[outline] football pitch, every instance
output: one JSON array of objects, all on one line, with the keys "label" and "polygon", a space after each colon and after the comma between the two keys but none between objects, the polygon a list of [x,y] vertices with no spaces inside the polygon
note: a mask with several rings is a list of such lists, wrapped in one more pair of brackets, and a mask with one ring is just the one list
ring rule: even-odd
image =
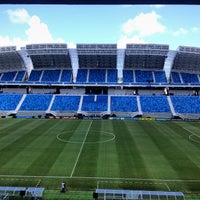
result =
[{"label": "football pitch", "polygon": [[93,190],[97,188],[110,189],[153,190],[172,191],[178,191],[196,193],[200,193],[200,122],[166,121],[99,120],[76,120],[54,119],[0,119],[0,186],[8,186],[43,187],[50,190],[59,189],[61,181],[66,181],[69,190]]}]

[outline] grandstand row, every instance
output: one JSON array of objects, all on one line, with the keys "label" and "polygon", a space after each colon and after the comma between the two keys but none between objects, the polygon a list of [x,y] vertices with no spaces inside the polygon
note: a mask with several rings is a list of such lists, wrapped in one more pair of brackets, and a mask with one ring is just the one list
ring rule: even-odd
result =
[{"label": "grandstand row", "polygon": [[116,44],[77,44],[75,48],[68,48],[66,44],[29,44],[19,50],[14,46],[0,47],[0,117],[6,117],[10,116],[19,117],[80,117],[86,116],[111,117],[143,117],[166,118],[200,119],[200,48],[192,47],[180,46],[175,50],[170,50],[168,45],[152,44],[127,44],[125,49],[119,49]]}]

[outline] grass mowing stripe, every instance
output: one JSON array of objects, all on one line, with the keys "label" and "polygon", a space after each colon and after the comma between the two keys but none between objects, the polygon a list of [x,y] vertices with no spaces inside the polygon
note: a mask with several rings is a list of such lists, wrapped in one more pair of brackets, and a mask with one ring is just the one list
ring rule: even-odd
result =
[{"label": "grass mowing stripe", "polygon": [[[40,133],[39,130],[41,130],[43,126],[43,123],[45,123],[45,120],[42,124],[40,123],[34,123],[38,126],[37,127],[32,129],[30,126],[30,124],[32,125],[31,120],[29,124],[29,122],[25,124],[24,125],[24,126],[18,129],[17,130],[15,126],[13,127],[14,135],[12,133],[12,138],[10,138],[9,143],[4,146],[4,148],[0,149],[0,173],[2,168],[2,167],[12,160],[15,157],[27,147],[35,138],[39,137]],[[22,132],[24,128],[30,129],[32,131],[26,131]],[[15,130],[17,131],[14,131]]]},{"label": "grass mowing stripe", "polygon": [[[0,123],[1,128],[0,131],[1,142],[0,140],[1,143],[7,142],[6,143],[8,142],[6,140],[10,135],[12,138],[13,141],[15,138],[16,133],[15,135],[15,133],[22,129],[26,129],[27,126],[30,122],[31,124],[31,121],[21,120],[22,121],[14,120],[13,122],[10,120],[9,119],[7,124],[7,121],[3,120],[1,121],[0,119],[0,122],[4,121],[3,122],[5,123],[1,126],[1,123]],[[3,147],[1,144],[0,149]],[[11,122],[13,123],[8,123]]]},{"label": "grass mowing stripe", "polygon": [[[168,161],[163,154],[161,154],[159,149],[157,148],[149,135],[148,131],[152,131],[153,130],[149,129],[148,130],[149,124],[144,121],[138,121],[140,122],[135,122],[131,123],[131,127],[130,124],[128,127],[130,130],[135,140],[135,145],[137,145],[138,150],[140,153],[142,157],[145,164],[146,168],[149,178],[164,178],[162,177],[168,178],[166,177],[173,178],[178,178],[178,177],[174,169],[170,167]],[[167,170],[166,169],[166,165],[167,167],[168,165]],[[147,126],[147,129],[144,127]],[[125,123],[129,123],[128,121]],[[153,122],[148,122],[151,123]],[[168,173],[165,172],[170,172]]]},{"label": "grass mowing stripe", "polygon": [[[61,121],[56,121],[53,123],[50,124],[52,125],[48,125],[48,129],[40,136],[46,139],[45,143],[43,145],[39,150],[39,152],[36,148],[32,153],[37,155],[33,161],[24,173],[25,174],[30,175],[28,174],[43,175],[48,174],[49,171],[51,167],[54,163],[60,153],[64,147],[65,145],[65,143],[63,143],[59,144],[59,141],[58,141],[55,136],[57,134],[55,133],[58,128],[61,124]],[[34,145],[37,145],[37,141],[36,144]]]},{"label": "grass mowing stripe", "polygon": [[70,176],[71,178],[73,176],[75,169],[79,159],[81,153],[84,146],[85,142],[87,138],[87,136],[89,132],[92,125],[92,122],[94,121],[91,121],[88,128],[84,138],[82,144],[80,148],[80,150],[77,157],[73,168]]},{"label": "grass mowing stripe", "polygon": [[[169,131],[167,127],[159,126],[157,126],[157,123],[150,123],[148,129],[151,129],[152,125],[153,126],[153,130],[158,129],[162,129],[162,134],[157,134],[154,132],[153,134],[150,130],[149,133],[150,136],[160,150],[163,155],[167,158],[170,164],[177,173],[180,179],[200,179],[200,170],[198,166],[186,155],[184,153],[176,144],[174,140],[169,137],[168,132]],[[187,185],[188,189],[192,190],[192,189],[188,183]]]},{"label": "grass mowing stripe", "polygon": [[[105,176],[106,177],[116,177],[118,176],[120,171],[119,169],[117,152],[115,142],[117,141],[113,140],[112,141],[105,143],[100,143],[98,147],[98,153],[97,172],[97,177]],[[104,121],[106,120],[102,121],[102,130],[108,133],[113,133],[115,136],[114,126],[113,128],[114,124],[113,121]]]},{"label": "grass mowing stripe", "polygon": [[117,134],[116,147],[118,155],[118,163],[120,170],[120,177],[125,177],[123,178],[132,177],[138,177],[145,178],[149,177],[148,173],[147,173],[143,158],[141,156],[140,152],[137,147],[135,139],[132,135],[130,131],[130,129],[128,129],[127,124],[125,121],[119,121],[117,122],[119,123],[115,124],[114,129]]}]

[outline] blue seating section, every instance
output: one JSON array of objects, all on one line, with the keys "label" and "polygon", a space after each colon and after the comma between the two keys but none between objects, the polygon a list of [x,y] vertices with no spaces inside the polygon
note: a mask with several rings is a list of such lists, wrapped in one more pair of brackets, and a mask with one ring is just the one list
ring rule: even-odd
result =
[{"label": "blue seating section", "polygon": [[11,110],[15,110],[20,101],[22,97],[22,94],[0,94],[0,110],[4,110],[6,111]]},{"label": "blue seating section", "polygon": [[16,75],[15,81],[23,81],[24,79],[25,73],[27,72],[23,71],[18,71],[17,76]]},{"label": "blue seating section", "polygon": [[42,72],[41,70],[32,70],[29,78],[29,81],[39,81],[41,76]]},{"label": "blue seating section", "polygon": [[181,80],[178,72],[171,72],[172,83],[181,83]]},{"label": "blue seating section", "polygon": [[186,83],[199,83],[199,81],[197,75],[197,74],[184,73],[182,72],[181,74],[183,82]]},{"label": "blue seating section", "polygon": [[135,73],[136,78],[136,82],[150,83],[151,81],[151,83],[154,82],[153,77],[152,71],[148,71],[136,70]]},{"label": "blue seating section", "polygon": [[1,81],[13,81],[16,75],[16,71],[12,72],[4,72],[1,78]]},{"label": "blue seating section", "polygon": [[80,100],[80,96],[74,96],[58,95],[60,96],[55,96],[55,98],[51,108],[51,110],[56,111],[78,111],[79,104]]},{"label": "blue seating section", "polygon": [[62,73],[61,77],[60,82],[71,82],[72,80],[72,70],[63,70]]},{"label": "blue seating section", "polygon": [[58,82],[60,76],[60,72],[62,71],[58,70],[44,70],[43,74],[42,79],[41,81],[48,82]]},{"label": "blue seating section", "polygon": [[105,83],[105,69],[90,69],[89,72],[89,82],[92,83]]},{"label": "blue seating section", "polygon": [[20,108],[21,111],[43,111],[47,110],[52,98],[52,94],[28,94],[24,100]]},{"label": "blue seating section", "polygon": [[96,111],[98,112],[107,111],[108,107],[108,96],[106,95],[90,95],[86,96],[83,96],[83,101],[81,110],[83,111],[96,112]]},{"label": "blue seating section", "polygon": [[170,107],[166,96],[140,96],[140,98],[141,108],[143,112],[150,112],[165,113],[170,112]]},{"label": "blue seating section", "polygon": [[137,100],[135,96],[111,96],[111,111],[114,112],[138,112]]},{"label": "blue seating section", "polygon": [[200,114],[200,97],[198,96],[171,96],[171,98],[175,111],[175,112],[180,113],[186,113],[184,114],[188,113],[195,114]]},{"label": "blue seating section", "polygon": [[133,77],[133,70],[123,70],[123,82],[126,83],[133,83],[134,82]]},{"label": "blue seating section", "polygon": [[158,83],[166,83],[167,81],[166,76],[164,71],[154,71],[155,78],[155,82]]},{"label": "blue seating section", "polygon": [[107,72],[107,82],[110,83],[117,83],[118,81],[118,77],[117,70],[115,69],[108,69]]},{"label": "blue seating section", "polygon": [[82,83],[86,83],[87,81],[87,77],[88,69],[79,69],[77,75],[76,82]]}]

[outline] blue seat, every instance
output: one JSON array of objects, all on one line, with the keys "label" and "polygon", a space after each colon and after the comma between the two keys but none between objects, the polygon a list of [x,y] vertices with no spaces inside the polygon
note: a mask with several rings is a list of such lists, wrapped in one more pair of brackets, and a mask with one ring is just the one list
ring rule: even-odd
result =
[{"label": "blue seat", "polygon": [[118,77],[117,70],[115,69],[108,69],[107,72],[107,82],[110,83],[117,83],[118,81]]},{"label": "blue seat", "polygon": [[56,96],[55,97],[55,98],[51,108],[52,111],[78,111],[79,104],[80,100],[80,96],[72,96],[62,95],[58,95]]},{"label": "blue seat", "polygon": [[50,103],[53,95],[51,94],[28,94],[24,100],[19,110],[30,111],[43,111],[47,110]]},{"label": "blue seat", "polygon": [[42,70],[32,70],[30,75],[28,81],[35,81],[33,82],[38,81],[39,81],[42,73]]},{"label": "blue seat", "polygon": [[5,111],[11,110],[15,110],[20,101],[22,97],[22,94],[0,94],[0,110],[7,110]]},{"label": "blue seat", "polygon": [[83,101],[81,110],[83,111],[96,112],[100,112],[107,111],[108,107],[108,96],[106,95],[89,95],[87,96],[83,96]]},{"label": "blue seat", "polygon": [[138,112],[137,100],[135,96],[111,96],[111,111],[114,112]]},{"label": "blue seat", "polygon": [[149,96],[144,95],[140,96],[140,98],[141,108],[143,112],[151,112],[166,113],[171,112],[170,109],[170,107],[166,96]]},{"label": "blue seat", "polygon": [[171,98],[175,111],[175,112],[180,113],[184,113],[199,114],[200,112],[200,97],[198,96],[171,96]]}]

